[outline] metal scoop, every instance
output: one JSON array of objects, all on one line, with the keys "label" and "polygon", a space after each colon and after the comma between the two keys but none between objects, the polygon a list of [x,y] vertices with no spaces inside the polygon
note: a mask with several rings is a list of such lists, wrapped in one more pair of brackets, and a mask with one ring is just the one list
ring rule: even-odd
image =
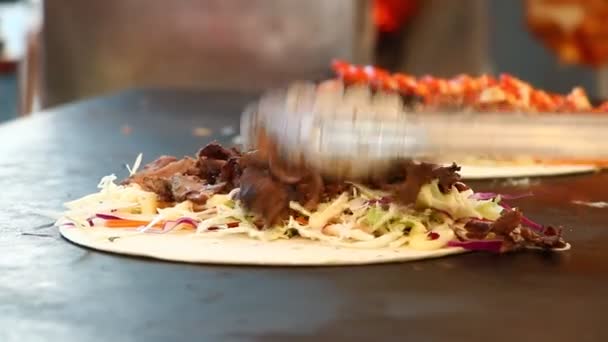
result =
[{"label": "metal scoop", "polygon": [[493,113],[422,111],[405,105],[400,95],[386,92],[372,92],[367,86],[352,86],[347,88],[337,80],[316,85],[312,83],[296,83],[285,89],[272,91],[266,94],[256,103],[247,108],[241,119],[241,131],[246,149],[255,149],[260,134],[265,134],[277,143],[280,156],[290,163],[304,163],[328,176],[356,179],[385,173],[394,160],[404,158],[442,160],[446,162],[472,156],[494,156],[502,158],[532,158],[566,160],[573,162],[608,160],[608,115],[586,114],[555,114]]}]

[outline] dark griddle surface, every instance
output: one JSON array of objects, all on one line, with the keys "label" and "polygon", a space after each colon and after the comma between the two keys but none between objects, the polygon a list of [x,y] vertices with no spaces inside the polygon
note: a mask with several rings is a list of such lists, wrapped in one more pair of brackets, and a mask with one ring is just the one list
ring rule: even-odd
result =
[{"label": "dark griddle surface", "polygon": [[[54,228],[44,226],[52,221],[37,214],[41,210],[59,210],[62,202],[92,192],[101,176],[115,171],[120,178],[126,174],[122,164],[131,162],[140,151],[147,161],[161,154],[185,155],[193,153],[212,138],[227,144],[231,138],[218,134],[225,125],[238,130],[239,110],[254,97],[241,94],[151,90],[128,92],[65,106],[28,118],[0,126],[0,341],[224,341],[349,340],[476,341],[607,341],[606,321],[608,306],[608,209],[596,209],[570,204],[571,200],[608,200],[608,174],[597,174],[553,178],[531,183],[536,196],[516,202],[531,217],[545,223],[567,225],[566,236],[573,245],[572,251],[557,255],[527,252],[503,256],[472,254],[422,262],[360,267],[330,268],[282,268],[230,267],[174,264],[106,254],[79,248],[61,239]],[[478,190],[527,191],[497,182],[474,183]],[[211,129],[216,135],[200,138],[191,133],[196,126]],[[123,132],[125,124],[133,130],[128,135]]]}]

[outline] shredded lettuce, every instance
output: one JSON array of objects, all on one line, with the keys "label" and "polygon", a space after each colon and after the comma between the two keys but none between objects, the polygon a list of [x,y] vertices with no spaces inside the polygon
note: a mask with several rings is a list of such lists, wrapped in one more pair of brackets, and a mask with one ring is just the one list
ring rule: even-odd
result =
[{"label": "shredded lettuce", "polygon": [[374,226],[379,222],[380,222],[382,218],[388,214],[388,211],[384,210],[379,206],[373,206],[368,210],[366,215],[365,218],[366,223],[372,226]]},{"label": "shredded lettuce", "polygon": [[391,204],[388,210],[383,209],[377,205],[372,207],[367,211],[366,218],[366,223],[371,226],[372,233],[379,229],[383,228],[389,224],[393,219],[398,218],[398,210],[397,205]]},{"label": "shredded lettuce", "polygon": [[473,194],[472,190],[468,190],[460,192],[454,187],[446,194],[442,193],[439,188],[438,181],[435,180],[429,184],[422,186],[417,198],[416,205],[419,208],[431,208],[448,213],[453,219],[466,218],[473,218],[495,220],[499,215],[502,208],[495,202],[491,200],[480,201],[469,197]]},{"label": "shredded lettuce", "polygon": [[409,234],[411,236],[423,234],[427,234],[427,228],[420,220],[412,219],[408,219],[405,224],[411,224]]},{"label": "shredded lettuce", "polygon": [[493,221],[499,218],[501,213],[504,208],[499,204],[500,200],[500,196],[492,200],[478,201],[476,205],[475,204],[475,209],[483,219],[491,220]]}]

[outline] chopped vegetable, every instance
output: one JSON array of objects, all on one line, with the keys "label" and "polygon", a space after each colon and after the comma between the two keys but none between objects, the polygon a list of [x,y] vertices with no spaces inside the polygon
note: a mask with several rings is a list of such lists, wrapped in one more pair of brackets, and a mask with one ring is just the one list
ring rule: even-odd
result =
[{"label": "chopped vegetable", "polygon": [[[118,219],[108,219],[104,221],[102,225],[106,227],[113,228],[136,227],[143,227],[149,224],[151,222],[143,221],[137,221]],[[155,227],[161,227],[163,226],[163,222],[159,222],[153,225]]]}]

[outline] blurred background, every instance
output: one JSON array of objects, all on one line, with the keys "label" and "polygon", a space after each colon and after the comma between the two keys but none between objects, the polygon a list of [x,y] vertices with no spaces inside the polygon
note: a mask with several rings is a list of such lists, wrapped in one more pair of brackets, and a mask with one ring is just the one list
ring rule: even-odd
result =
[{"label": "blurred background", "polygon": [[508,72],[545,90],[563,93],[578,85],[584,86],[592,98],[608,99],[608,77],[604,66],[608,58],[608,2],[603,0],[310,0],[103,0],[0,0],[0,121],[27,115],[48,107],[136,87],[166,87],[212,89],[230,89],[255,92],[296,79],[319,79],[331,77],[330,60],[340,58],[356,63],[374,64],[393,70],[419,75],[428,74],[447,77],[462,73],[473,74]]}]

